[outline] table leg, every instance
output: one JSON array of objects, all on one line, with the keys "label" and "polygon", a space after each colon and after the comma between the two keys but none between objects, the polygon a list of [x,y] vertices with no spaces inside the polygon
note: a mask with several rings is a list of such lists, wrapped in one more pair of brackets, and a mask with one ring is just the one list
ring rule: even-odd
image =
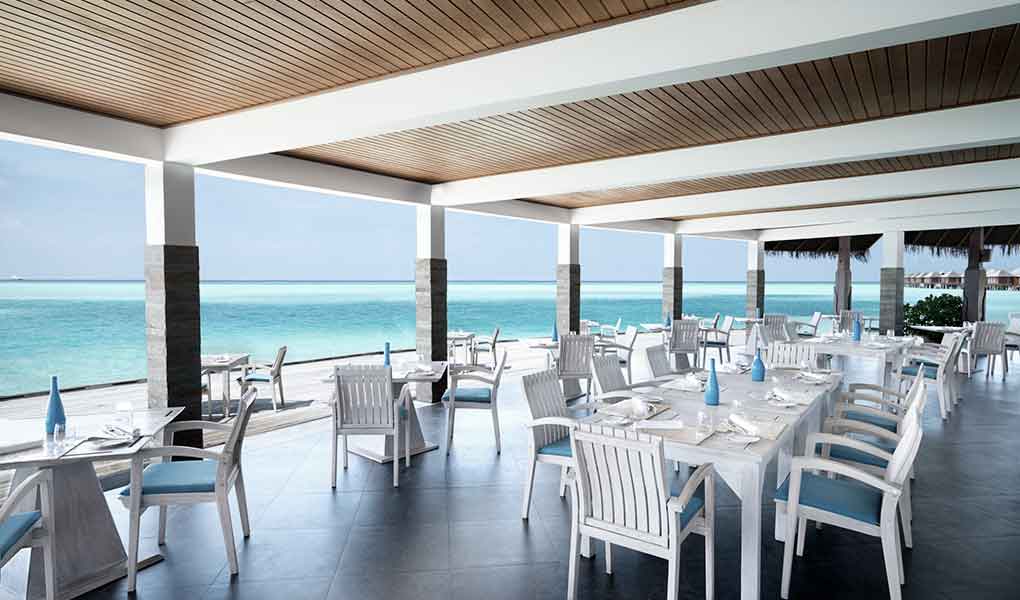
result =
[{"label": "table leg", "polygon": [[224,409],[224,419],[229,418],[230,414],[231,393],[230,388],[230,369],[225,369],[223,372],[223,379],[222,383],[223,387],[222,397]]},{"label": "table leg", "polygon": [[755,464],[747,466],[742,474],[739,493],[741,497],[741,529],[740,594],[742,600],[758,600],[761,594],[760,583],[762,556],[762,498],[764,481],[762,466]]}]

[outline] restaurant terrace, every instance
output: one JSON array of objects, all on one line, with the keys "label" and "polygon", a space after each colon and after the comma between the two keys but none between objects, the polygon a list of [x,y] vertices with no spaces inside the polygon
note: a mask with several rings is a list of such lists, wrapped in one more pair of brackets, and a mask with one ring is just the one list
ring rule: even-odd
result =
[{"label": "restaurant terrace", "polygon": [[[667,0],[603,1],[103,0],[0,2],[0,138],[144,165],[146,381],[63,393],[70,427],[41,440],[48,413],[44,396],[0,401],[0,597],[25,598],[769,598],[1014,598],[1020,581],[1020,380],[1011,368],[1020,337],[1020,313],[1003,322],[985,320],[985,291],[1015,277],[985,271],[992,250],[1020,246],[1020,2],[1008,0]],[[198,174],[416,207],[415,349],[289,365],[284,347],[264,364],[245,354],[203,355],[195,179]],[[446,216],[455,210],[556,224],[556,329],[548,339],[514,340],[447,328]],[[651,323],[594,323],[581,319],[580,229],[634,230],[662,236],[662,313]],[[746,244],[747,295],[744,313],[689,315],[684,306],[684,240],[698,235]],[[832,309],[803,322],[768,310],[765,299],[767,255],[835,256]],[[910,284],[963,288],[962,325],[906,327],[904,253],[910,247],[968,257],[964,273],[913,276]],[[881,255],[880,311],[867,315],[854,308],[852,263],[874,249]]]}]

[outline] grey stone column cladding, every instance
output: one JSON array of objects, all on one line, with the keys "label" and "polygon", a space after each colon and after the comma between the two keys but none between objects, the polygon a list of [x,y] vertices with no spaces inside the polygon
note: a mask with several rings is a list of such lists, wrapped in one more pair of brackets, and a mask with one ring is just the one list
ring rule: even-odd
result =
[{"label": "grey stone column cladding", "polygon": [[835,314],[839,314],[840,310],[848,310],[851,308],[852,296],[852,274],[849,266],[837,268],[835,275],[834,296],[834,306]]},{"label": "grey stone column cladding", "polygon": [[754,318],[758,316],[759,310],[764,315],[765,287],[765,270],[749,270],[747,273],[746,316],[749,318]]},{"label": "grey stone column cladding", "polygon": [[663,272],[662,282],[663,287],[662,308],[663,318],[667,315],[679,318],[682,314],[683,304],[682,292],[683,286],[683,267],[664,267]]},{"label": "grey stone column cladding", "polygon": [[964,312],[963,319],[972,322],[983,321],[985,316],[985,304],[987,284],[987,277],[983,267],[968,267],[964,273],[963,308]]},{"label": "grey stone column cladding", "polygon": [[578,332],[580,328],[580,264],[558,264],[556,271],[557,278],[556,299],[556,320],[558,332],[562,335],[571,332]]},{"label": "grey stone column cladding", "polygon": [[[435,361],[447,360],[447,263],[445,259],[428,258],[416,260],[415,281],[416,349],[418,353]],[[438,403],[446,389],[446,378],[432,385],[430,401]]]},{"label": "grey stone column cladding", "polygon": [[[201,347],[198,248],[194,246],[150,245],[145,248],[144,259],[147,359],[148,404],[149,408],[184,407],[180,420],[198,420],[202,416]],[[175,444],[202,447],[202,431],[180,432],[175,440]]]},{"label": "grey stone column cladding", "polygon": [[897,335],[902,335],[904,331],[904,269],[887,267],[880,270],[880,301],[879,328],[880,332],[885,332],[891,329],[895,331]]}]

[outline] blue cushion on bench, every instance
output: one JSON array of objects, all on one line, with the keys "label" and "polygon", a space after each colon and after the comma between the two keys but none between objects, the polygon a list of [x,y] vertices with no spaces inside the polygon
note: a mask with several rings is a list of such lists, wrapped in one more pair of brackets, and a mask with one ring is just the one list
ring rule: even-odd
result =
[{"label": "blue cushion on bench", "polygon": [[38,510],[29,512],[15,513],[10,516],[0,524],[0,556],[4,555],[12,549],[31,528],[41,519],[41,514]]},{"label": "blue cushion on bench", "polygon": [[[924,366],[924,376],[929,379],[937,379],[937,367],[926,364]],[[903,366],[901,372],[906,375],[916,376],[918,372],[918,366]]]},{"label": "blue cushion on bench", "polygon": [[[210,493],[214,491],[218,463],[210,460],[191,460],[152,464],[143,471],[142,491],[143,495],[154,494],[195,493]],[[130,496],[130,486],[121,491],[121,496]]]},{"label": "blue cushion on bench", "polygon": [[[877,489],[855,481],[840,479],[831,479],[804,471],[802,474],[799,504],[808,506],[879,526],[882,498],[882,493]],[[776,501],[788,502],[789,490],[789,476],[775,493]]]},{"label": "blue cushion on bench", "polygon": [[248,375],[238,379],[239,382],[243,379],[244,382],[262,382],[266,383],[271,382],[271,378],[268,374],[256,373],[249,373]]}]

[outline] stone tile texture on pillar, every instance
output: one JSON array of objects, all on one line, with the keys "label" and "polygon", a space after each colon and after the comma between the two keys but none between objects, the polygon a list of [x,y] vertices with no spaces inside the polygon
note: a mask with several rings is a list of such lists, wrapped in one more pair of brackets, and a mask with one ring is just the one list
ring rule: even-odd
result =
[{"label": "stone tile texture on pillar", "polygon": [[[430,358],[435,361],[447,360],[447,263],[446,259],[424,258],[416,260],[415,281],[416,349],[419,355]],[[418,397],[423,401],[439,401],[446,388],[445,378],[431,387],[431,398]]]}]

